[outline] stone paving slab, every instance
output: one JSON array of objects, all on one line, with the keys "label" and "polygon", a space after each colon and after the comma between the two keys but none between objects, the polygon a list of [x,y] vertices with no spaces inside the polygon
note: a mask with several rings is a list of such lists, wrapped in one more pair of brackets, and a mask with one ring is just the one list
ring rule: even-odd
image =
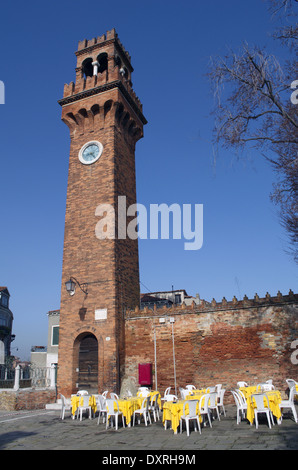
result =
[{"label": "stone paving slab", "polygon": [[281,425],[276,425],[269,430],[266,419],[260,422],[258,430],[246,421],[242,421],[238,426],[236,422],[236,407],[232,405],[226,407],[227,417],[221,416],[221,420],[213,420],[212,429],[208,426],[202,428],[202,435],[192,430],[189,437],[185,430],[175,436],[171,429],[165,430],[160,421],[146,427],[143,422],[139,426],[122,428],[122,423],[117,431],[113,428],[106,429],[103,423],[97,424],[97,418],[90,420],[86,417],[81,421],[71,419],[69,412],[62,421],[57,411],[43,410],[12,412],[0,411],[0,450],[89,450],[114,451],[116,456],[127,451],[138,456],[155,455],[157,450],[160,454],[175,451],[186,452],[190,456],[202,450],[298,450],[298,426],[290,414],[284,416]]}]

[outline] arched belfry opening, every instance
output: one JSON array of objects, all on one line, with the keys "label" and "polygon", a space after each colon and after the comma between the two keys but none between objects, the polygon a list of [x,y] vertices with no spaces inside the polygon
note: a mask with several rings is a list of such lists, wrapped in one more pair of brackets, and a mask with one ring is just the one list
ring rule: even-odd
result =
[{"label": "arched belfry opening", "polygon": [[86,390],[91,393],[98,393],[98,342],[96,337],[91,333],[87,332],[79,335],[75,342],[76,344],[75,350],[77,351],[76,369],[77,373],[77,388]]},{"label": "arched belfry opening", "polygon": [[98,67],[98,73],[103,73],[106,69],[107,71],[108,65],[108,54],[106,53],[102,53],[97,56]]},{"label": "arched belfry opening", "polygon": [[88,77],[92,77],[93,75],[93,71],[92,58],[88,58],[84,60],[82,64],[82,75],[84,78]]}]

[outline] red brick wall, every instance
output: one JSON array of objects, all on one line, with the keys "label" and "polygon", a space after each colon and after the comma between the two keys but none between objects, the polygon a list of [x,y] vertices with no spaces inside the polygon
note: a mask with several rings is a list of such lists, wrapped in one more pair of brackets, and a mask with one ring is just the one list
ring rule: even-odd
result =
[{"label": "red brick wall", "polygon": [[[282,390],[287,389],[286,378],[292,377],[298,379],[298,366],[291,363],[291,342],[298,338],[298,295],[289,294],[289,296],[229,302],[189,307],[175,307],[152,311],[131,311],[127,313],[126,324],[126,365],[125,374],[138,380],[138,364],[150,362],[154,365],[154,326],[156,334],[157,378],[157,387],[162,394],[169,385],[174,392],[174,370],[172,332],[172,325],[168,319],[174,318],[174,340],[177,390],[187,384],[193,384],[200,388],[221,383],[226,390],[236,387],[236,381],[243,380],[251,384],[255,384],[272,378],[275,385]],[[166,323],[159,323],[159,317],[166,318]],[[153,387],[155,387],[155,372],[153,372]]]},{"label": "red brick wall", "polygon": [[51,403],[55,403],[56,399],[56,391],[48,389],[41,390],[31,389],[21,389],[17,391],[0,391],[0,409],[3,410],[10,411],[27,410],[44,409],[47,404]]}]

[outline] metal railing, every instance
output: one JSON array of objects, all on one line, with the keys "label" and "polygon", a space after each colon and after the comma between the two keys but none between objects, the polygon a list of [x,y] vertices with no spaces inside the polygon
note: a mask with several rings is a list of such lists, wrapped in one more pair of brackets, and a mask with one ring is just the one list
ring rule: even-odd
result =
[{"label": "metal railing", "polygon": [[7,388],[13,388],[14,386],[15,372],[15,368],[2,364],[0,364],[0,389]]}]

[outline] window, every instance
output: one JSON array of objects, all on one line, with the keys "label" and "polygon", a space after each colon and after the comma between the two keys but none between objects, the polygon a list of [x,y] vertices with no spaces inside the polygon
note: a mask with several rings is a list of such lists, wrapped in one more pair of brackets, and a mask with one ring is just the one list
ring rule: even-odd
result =
[{"label": "window", "polygon": [[1,305],[7,308],[8,308],[8,296],[6,294],[2,293],[1,296]]},{"label": "window", "polygon": [[181,302],[181,294],[175,294],[175,304],[180,304]]},{"label": "window", "polygon": [[53,326],[52,329],[52,346],[58,346],[59,342],[59,326]]}]

